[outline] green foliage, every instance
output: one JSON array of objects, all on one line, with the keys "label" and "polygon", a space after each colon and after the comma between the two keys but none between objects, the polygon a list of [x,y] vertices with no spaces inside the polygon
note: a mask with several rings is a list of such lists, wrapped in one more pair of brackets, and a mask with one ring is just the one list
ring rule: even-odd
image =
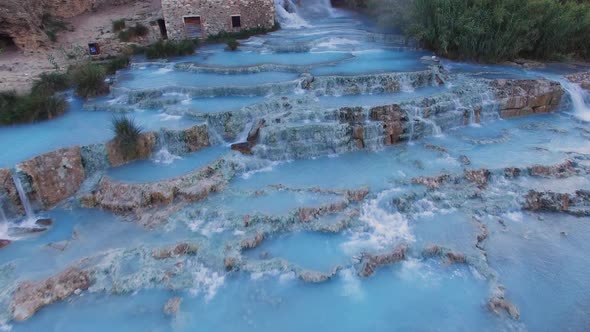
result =
[{"label": "green foliage", "polygon": [[112,59],[110,59],[105,62],[100,65],[102,65],[104,69],[106,74],[109,75],[115,74],[117,71],[128,67],[131,61],[129,57],[127,56],[119,56]]},{"label": "green foliage", "polygon": [[237,32],[227,32],[223,31],[215,35],[209,35],[207,38],[207,42],[212,43],[227,43],[232,40],[246,39],[256,35],[264,34],[275,31],[281,28],[277,22],[273,27],[269,29],[262,27],[258,27],[247,29],[243,29]]},{"label": "green foliage", "polygon": [[21,96],[13,92],[0,92],[0,123],[5,125],[10,124],[31,122],[36,121],[50,119],[64,113],[66,109],[67,105],[63,97],[58,97],[50,95],[37,94],[33,93]]},{"label": "green foliage", "polygon": [[138,124],[136,124],[135,120],[124,115],[120,116],[114,116],[112,120],[112,129],[115,135],[115,140],[118,146],[124,154],[128,157],[133,157],[137,152],[137,146],[142,129]]},{"label": "green foliage", "polygon": [[48,13],[44,13],[41,18],[41,28],[44,30],[50,41],[55,42],[57,41],[57,35],[60,31],[69,30],[71,29],[69,25],[63,21],[55,17]]},{"label": "green foliage", "polygon": [[149,29],[144,25],[140,23],[136,23],[136,25],[132,27],[127,28],[126,30],[120,31],[118,36],[120,40],[124,42],[128,42],[138,37],[142,37],[145,36],[149,33]]},{"label": "green foliage", "polygon": [[39,78],[33,82],[33,86],[31,90],[31,94],[38,95],[42,95],[49,96],[53,95],[57,92],[67,90],[70,86],[70,79],[67,73],[55,72],[45,73],[41,74]]},{"label": "green foliage", "polygon": [[586,0],[573,1],[537,0],[367,0],[365,10],[376,17],[378,22],[403,31],[422,42],[424,46],[432,49],[438,54],[446,57],[495,62],[514,59],[520,57],[530,57],[540,59],[554,59],[572,56],[590,59],[590,44],[587,39],[590,34],[590,1]]},{"label": "green foliage", "polygon": [[160,40],[160,41],[146,47],[144,50],[147,58],[151,59],[172,57],[189,55],[194,53],[199,42],[193,40],[171,41],[172,40],[164,41]]},{"label": "green foliage", "polygon": [[112,28],[113,32],[118,32],[126,28],[126,23],[125,19],[117,19],[119,20],[114,20],[112,23]]},{"label": "green foliage", "polygon": [[236,51],[240,45],[240,44],[237,40],[233,39],[231,39],[227,41],[227,48],[232,51]]},{"label": "green foliage", "polygon": [[72,82],[76,88],[76,95],[87,98],[107,94],[109,91],[109,86],[105,83],[106,72],[103,66],[88,61],[70,68],[70,76]]}]

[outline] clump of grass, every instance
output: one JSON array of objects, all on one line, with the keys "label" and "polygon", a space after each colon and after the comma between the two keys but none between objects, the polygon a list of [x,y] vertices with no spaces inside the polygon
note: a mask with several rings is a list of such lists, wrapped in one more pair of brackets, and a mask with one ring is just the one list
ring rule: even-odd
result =
[{"label": "clump of grass", "polygon": [[86,62],[70,69],[70,75],[72,83],[76,86],[76,94],[85,98],[107,94],[109,91],[109,86],[105,81],[106,75],[106,71],[101,65],[90,62]]},{"label": "clump of grass", "polygon": [[171,41],[159,41],[146,47],[145,50],[146,57],[150,59],[164,58],[189,55],[194,53],[199,42],[193,40]]},{"label": "clump of grass", "polygon": [[129,57],[127,56],[119,56],[112,59],[108,60],[104,63],[102,65],[105,70],[106,74],[109,75],[115,74],[117,71],[128,67],[131,61]]},{"label": "clump of grass", "polygon": [[10,124],[31,122],[50,119],[62,114],[66,111],[67,105],[63,97],[32,93],[27,95],[18,95],[14,92],[2,92],[0,95],[0,123],[5,125]]},{"label": "clump of grass", "polygon": [[275,31],[281,28],[277,22],[273,27],[269,28],[259,27],[244,29],[237,32],[227,32],[223,31],[215,35],[209,35],[207,38],[207,42],[212,43],[228,42],[232,40],[246,39],[256,35],[260,35]]},{"label": "clump of grass", "polygon": [[71,84],[70,79],[67,73],[57,72],[52,72],[48,73],[44,73],[40,75],[39,79],[33,82],[33,85],[31,90],[31,94],[42,95],[49,96],[61,91],[67,90]]},{"label": "clump of grass", "polygon": [[114,116],[112,120],[112,129],[115,135],[115,141],[119,148],[122,153],[128,158],[133,158],[137,153],[137,148],[140,136],[142,132],[142,128],[137,124],[133,118],[128,117],[124,115],[119,116]]},{"label": "clump of grass", "polygon": [[53,16],[49,13],[43,13],[41,20],[41,27],[45,32],[51,42],[57,42],[57,35],[60,31],[69,30],[71,29],[69,25],[63,21]]},{"label": "clump of grass", "polygon": [[128,42],[135,38],[140,37],[146,36],[149,32],[149,29],[144,25],[138,22],[135,26],[127,28],[126,30],[120,31],[118,36],[120,40],[124,42]]},{"label": "clump of grass", "polygon": [[231,39],[227,41],[227,48],[231,51],[236,51],[240,45],[240,44],[237,40],[233,39]]},{"label": "clump of grass", "polygon": [[126,25],[125,19],[120,19],[112,21],[112,28],[113,32],[118,32],[124,29],[125,29]]}]

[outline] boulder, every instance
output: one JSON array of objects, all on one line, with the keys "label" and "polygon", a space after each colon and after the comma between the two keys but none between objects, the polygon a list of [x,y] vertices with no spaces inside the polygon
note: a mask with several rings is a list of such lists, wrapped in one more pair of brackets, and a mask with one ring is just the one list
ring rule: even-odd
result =
[{"label": "boulder", "polygon": [[13,318],[17,321],[23,321],[28,319],[36,313],[41,308],[48,305],[65,299],[82,290],[88,289],[93,282],[91,273],[76,267],[71,267],[60,273],[39,282],[26,281],[21,283],[15,291],[13,295],[10,307]]},{"label": "boulder", "polygon": [[77,192],[85,178],[85,172],[82,163],[80,147],[74,147],[62,149],[47,153],[21,163],[18,167],[22,173],[26,174],[31,181],[31,185],[34,192],[33,197],[39,197],[44,208],[51,208],[63,200],[68,198]]},{"label": "boulder", "polygon": [[494,293],[488,302],[488,308],[493,312],[498,315],[500,315],[502,311],[506,312],[512,319],[517,320],[520,318],[520,313],[517,306],[513,304],[513,303],[506,299],[505,295],[505,291],[502,286],[498,286],[494,291]]}]

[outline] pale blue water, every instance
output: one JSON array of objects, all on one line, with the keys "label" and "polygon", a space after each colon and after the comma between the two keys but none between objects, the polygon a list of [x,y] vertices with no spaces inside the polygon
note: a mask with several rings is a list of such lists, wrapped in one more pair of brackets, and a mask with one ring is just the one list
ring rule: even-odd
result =
[{"label": "pale blue water", "polygon": [[[571,108],[552,114],[444,128],[443,134],[398,145],[342,154],[327,154],[301,159],[272,161],[254,156],[241,156],[216,136],[215,146],[182,156],[154,153],[150,159],[107,170],[106,175],[117,181],[135,183],[164,181],[202,169],[221,157],[236,162],[236,175],[218,191],[202,201],[154,208],[158,212],[166,211],[164,221],[152,229],[138,224],[134,215],[122,216],[69,203],[38,214],[55,220],[45,232],[34,234],[19,233],[14,220],[7,234],[16,241],[0,251],[0,330],[23,331],[385,331],[585,331],[590,323],[589,218],[522,211],[521,198],[530,189],[570,192],[590,186],[588,173],[562,179],[522,178],[512,181],[496,178],[484,190],[457,181],[436,192],[411,183],[413,177],[463,173],[464,169],[488,168],[500,172],[507,166],[553,165],[572,158],[583,164],[590,160],[589,124],[575,119]],[[82,100],[70,99],[70,112],[52,121],[0,128],[0,167],[13,166],[24,159],[62,147],[102,142],[111,138],[111,111],[126,110],[147,130],[180,129],[199,123],[181,115],[185,111],[194,118],[229,114],[230,121],[253,122],[238,111],[246,106],[253,118],[268,111],[299,117],[284,126],[297,128],[319,123],[328,128],[333,124],[322,116],[324,111],[345,106],[377,106],[461,91],[471,78],[506,78],[559,77],[585,67],[554,64],[533,72],[505,65],[487,66],[443,60],[444,67],[456,76],[444,86],[413,88],[406,86],[398,93],[316,97],[313,93],[289,86],[286,90],[240,95],[224,87],[254,88],[296,80],[303,71],[319,76],[406,72],[427,69],[419,58],[430,53],[410,48],[358,16],[304,0],[300,14],[308,26],[300,29],[288,28],[244,41],[239,52],[226,52],[223,45],[206,45],[193,56],[173,59],[168,63],[140,64],[116,76],[115,88],[146,89],[179,88],[136,104],[126,104],[126,89],[117,89],[117,95],[88,102],[99,111],[84,111]],[[83,260],[97,271],[94,287],[43,309],[25,323],[10,321],[9,303],[11,287],[24,280],[41,280]],[[377,269],[373,277],[358,277],[359,259],[363,253],[384,253],[401,244],[409,245],[406,261]],[[320,216],[317,221],[303,222],[299,219],[299,207],[320,207],[344,201],[346,190],[369,188],[369,195],[361,202],[348,202],[343,210]],[[492,289],[499,284],[505,286],[507,298],[520,308],[521,320],[491,313],[486,306]],[[196,256],[154,260],[151,252],[181,242],[195,243],[200,248]],[[444,259],[422,257],[422,250],[434,244],[466,255],[472,264],[451,264]],[[303,283],[295,274],[300,271],[329,273],[340,267],[330,281],[318,284]],[[180,311],[175,317],[167,317],[162,310],[168,298],[182,296]],[[220,87],[211,98],[192,97],[181,88]],[[264,241],[256,248],[239,251],[241,242],[264,233]],[[239,73],[243,66],[284,65],[285,71],[270,69]],[[483,244],[487,257],[475,246],[483,224],[490,232]],[[205,73],[177,70],[174,65],[185,63],[211,70]],[[235,257],[241,265],[231,273],[224,268],[224,258]],[[334,233],[327,232],[340,224],[346,227]],[[210,127],[211,136],[222,129]]]}]

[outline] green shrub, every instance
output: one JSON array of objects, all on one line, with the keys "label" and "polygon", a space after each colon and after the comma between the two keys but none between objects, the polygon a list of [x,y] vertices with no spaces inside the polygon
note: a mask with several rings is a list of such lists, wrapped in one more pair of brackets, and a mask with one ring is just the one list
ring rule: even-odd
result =
[{"label": "green shrub", "polygon": [[106,75],[111,75],[116,73],[117,71],[128,67],[131,61],[129,57],[127,56],[119,56],[112,59],[108,60],[104,63],[102,65],[105,70]]},{"label": "green shrub", "polygon": [[135,120],[124,115],[119,116],[114,116],[112,120],[112,129],[115,135],[115,141],[119,148],[125,155],[126,157],[131,158],[137,153],[137,146],[142,129],[138,124],[136,124]]},{"label": "green shrub", "polygon": [[137,37],[141,37],[145,36],[149,33],[149,29],[141,23],[137,23],[135,26],[127,28],[126,30],[120,31],[118,36],[120,40],[124,42],[128,42]]},{"label": "green shrub", "polygon": [[49,31],[45,31],[46,35],[47,35],[50,41],[55,43],[57,40],[57,36],[56,32],[52,30],[47,30]]},{"label": "green shrub", "polygon": [[[587,39],[590,34],[590,1],[586,0],[403,0],[366,0],[364,10],[375,17],[378,22],[392,28],[397,28],[420,41],[422,45],[445,57],[492,62],[496,62],[523,57],[542,59],[551,59],[572,56],[590,59],[590,44]],[[359,6],[359,1],[349,0],[355,6]]]},{"label": "green shrub", "polygon": [[118,32],[124,29],[125,29],[126,25],[125,19],[121,19],[117,20],[114,20],[112,23],[112,28],[113,32]]},{"label": "green shrub", "polygon": [[0,123],[5,125],[10,124],[31,122],[36,121],[50,119],[63,114],[67,108],[67,104],[63,98],[50,95],[44,95],[32,93],[28,95],[20,96],[13,92],[2,92],[0,95]]},{"label": "green shrub", "polygon": [[227,41],[227,48],[232,51],[236,51],[240,45],[240,43],[234,39],[231,39]]},{"label": "green shrub", "polygon": [[77,95],[86,98],[107,94],[109,91],[109,86],[105,81],[106,75],[106,71],[101,65],[90,62],[86,62],[70,69],[70,75],[72,83],[75,85]]},{"label": "green shrub", "polygon": [[209,35],[207,38],[207,42],[212,43],[228,42],[232,40],[246,39],[256,35],[260,35],[275,31],[281,28],[277,21],[274,26],[269,29],[262,27],[257,27],[248,29],[244,29],[237,32],[227,32],[223,31],[215,35]]},{"label": "green shrub", "polygon": [[50,96],[58,92],[66,90],[70,87],[70,81],[69,77],[67,73],[55,72],[45,73],[41,74],[39,78],[33,82],[33,85],[31,90],[31,94],[34,94]]},{"label": "green shrub", "polygon": [[193,40],[171,41],[159,41],[146,47],[145,50],[146,57],[150,59],[164,58],[189,55],[194,53],[199,42]]}]

